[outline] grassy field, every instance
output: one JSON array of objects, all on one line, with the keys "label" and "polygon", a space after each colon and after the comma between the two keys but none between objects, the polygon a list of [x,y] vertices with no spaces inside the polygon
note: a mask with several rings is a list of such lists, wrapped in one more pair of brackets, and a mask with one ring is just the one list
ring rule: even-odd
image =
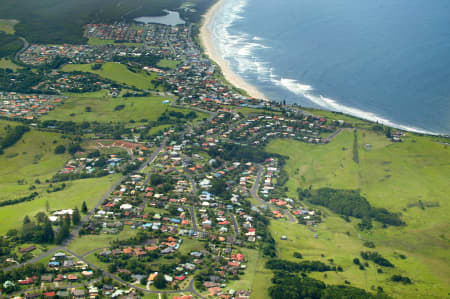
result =
[{"label": "grassy field", "polygon": [[[158,74],[145,72],[143,71],[135,73],[128,70],[126,66],[122,64],[111,62],[102,65],[102,68],[98,70],[92,70],[92,64],[68,64],[62,67],[62,71],[69,72],[74,71],[89,72],[97,74],[105,78],[121,83],[126,84],[130,86],[134,86],[141,89],[149,89],[154,90],[154,84],[150,82],[157,77]],[[162,87],[160,87],[156,90],[162,91]]]},{"label": "grassy field", "polygon": [[88,39],[88,45],[102,45],[113,44],[114,42],[114,40],[107,40],[93,37]]},{"label": "grassy field", "polygon": [[17,69],[21,69],[22,67],[14,63],[8,58],[1,58],[0,61],[0,69],[4,69],[8,68],[13,70],[16,71]]},{"label": "grassy field", "polygon": [[0,31],[2,31],[8,34],[14,34],[15,32],[14,26],[18,23],[20,22],[14,19],[0,19]]},{"label": "grassy field", "polygon": [[311,185],[314,188],[327,187],[347,189],[358,189],[358,171],[356,163],[353,162],[352,157],[353,132],[345,130],[340,133],[332,142],[326,145],[314,145],[288,139],[282,139],[271,141],[265,150],[287,156],[290,158],[286,164],[285,168],[289,175],[290,179],[287,184],[290,195],[296,197],[296,193],[297,187],[307,188]]},{"label": "grassy field", "polygon": [[251,298],[268,298],[268,289],[270,285],[270,280],[272,276],[272,272],[264,268],[267,259],[263,258],[261,254],[258,250],[252,249],[243,248],[238,250],[246,257],[247,263],[247,267],[243,276],[240,276],[240,279],[232,282],[228,284],[227,288],[237,290],[251,290]]},{"label": "grassy field", "polygon": [[162,59],[157,63],[157,67],[163,68],[167,68],[172,69],[176,68],[180,61],[167,59]]},{"label": "grassy field", "polygon": [[[81,122],[85,121],[112,122],[128,122],[131,120],[138,122],[143,119],[150,121],[154,121],[167,109],[186,113],[190,110],[173,108],[168,105],[162,103],[168,97],[149,97],[127,98],[114,98],[106,96],[102,97],[92,97],[86,96],[84,97],[74,97],[66,101],[63,105],[58,107],[42,118],[44,120],[57,119],[55,120]],[[115,106],[124,105],[125,107],[119,111],[115,111]],[[204,115],[197,112],[198,118],[196,119],[201,119]],[[86,112],[87,107],[91,107],[91,112]]]},{"label": "grassy field", "polygon": [[[38,179],[42,182],[52,177],[58,170],[62,168],[65,162],[69,158],[69,154],[57,155],[54,154],[55,147],[59,144],[67,144],[68,142],[60,137],[62,136],[56,133],[42,132],[35,130],[25,133],[23,137],[13,146],[4,150],[4,154],[0,156],[0,188],[3,192],[0,192],[0,200],[10,199],[22,197],[31,194],[29,188],[33,183],[39,189],[41,185],[35,184],[35,180]],[[18,180],[24,180],[19,184]],[[3,120],[0,126],[5,123]]]},{"label": "grassy field", "polygon": [[[293,260],[292,253],[299,250],[307,259],[327,261],[331,257],[336,264],[343,266],[344,273],[329,273],[325,279],[321,273],[312,275],[332,284],[340,284],[347,280],[358,287],[370,290],[372,286],[382,286],[388,293],[400,298],[418,297],[441,298],[448,295],[450,282],[449,229],[448,215],[449,211],[448,195],[450,191],[448,180],[450,176],[450,148],[435,142],[429,137],[423,137],[408,133],[403,143],[393,143],[383,136],[367,130],[358,130],[358,144],[359,164],[352,160],[353,142],[353,131],[343,131],[328,145],[311,145],[291,140],[274,140],[268,145],[267,150],[289,156],[286,167],[290,179],[287,185],[293,197],[297,187],[305,188],[311,185],[315,188],[325,187],[353,189],[359,188],[373,206],[386,208],[393,212],[401,213],[403,220],[408,224],[404,227],[390,227],[383,229],[377,222],[371,233],[362,233],[356,230],[356,218],[350,224],[324,208],[327,216],[314,232],[304,226],[298,225],[294,231],[291,224],[283,221],[274,221],[271,226],[271,230],[277,242],[277,248],[282,258]],[[370,267],[362,271],[352,263],[352,259],[359,256],[359,252],[368,248],[363,247],[363,240],[372,240],[376,245],[376,250],[393,263],[396,267],[381,274],[377,273],[374,264],[370,262]],[[408,286],[387,281],[394,273],[410,277],[414,283]],[[280,232],[288,236],[288,241],[280,241]],[[399,259],[397,254],[405,254],[406,260]],[[424,205],[423,210],[418,203],[419,199]]]},{"label": "grassy field", "polygon": [[123,240],[128,239],[135,236],[137,232],[136,230],[132,230],[129,226],[125,226],[123,230],[118,234],[114,235],[110,234],[96,235],[87,235],[77,238],[72,242],[70,244],[68,248],[74,252],[78,254],[83,255],[91,251],[96,249],[105,248],[110,246],[110,242],[114,240]]},{"label": "grassy field", "polygon": [[33,201],[2,207],[0,209],[0,234],[5,234],[9,229],[21,227],[24,215],[28,215],[31,217],[41,211],[45,211],[46,202],[48,202],[50,210],[54,210],[72,208],[76,206],[81,207],[82,202],[86,201],[88,208],[92,208],[113,184],[118,180],[119,176],[115,175],[101,178],[88,179],[66,182],[67,187],[61,191],[49,194],[42,192],[40,196]]}]

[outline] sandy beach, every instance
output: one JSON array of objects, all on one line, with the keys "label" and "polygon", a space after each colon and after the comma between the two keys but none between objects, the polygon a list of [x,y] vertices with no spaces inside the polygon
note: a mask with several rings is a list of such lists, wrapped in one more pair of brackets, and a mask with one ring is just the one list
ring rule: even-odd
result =
[{"label": "sandy beach", "polygon": [[205,54],[212,60],[218,64],[226,80],[231,84],[241,89],[246,91],[249,96],[256,98],[263,99],[267,100],[263,93],[253,86],[244,80],[238,75],[232,71],[230,67],[228,62],[223,59],[216,51],[214,47],[213,42],[211,38],[211,34],[208,27],[216,13],[227,0],[220,0],[210,8],[204,16],[203,22],[200,31],[200,38]]}]

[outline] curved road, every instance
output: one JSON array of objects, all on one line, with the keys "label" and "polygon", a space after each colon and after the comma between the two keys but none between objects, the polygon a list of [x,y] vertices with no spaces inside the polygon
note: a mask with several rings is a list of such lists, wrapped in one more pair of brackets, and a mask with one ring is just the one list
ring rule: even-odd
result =
[{"label": "curved road", "polygon": [[[262,205],[267,206],[267,203],[259,197],[258,190],[261,179],[263,172],[263,168],[260,164],[256,164],[257,168],[258,169],[254,186],[251,190],[251,193],[252,197],[259,201]],[[286,209],[282,211],[287,215],[290,222],[292,223],[296,223],[298,222],[296,218]]]}]

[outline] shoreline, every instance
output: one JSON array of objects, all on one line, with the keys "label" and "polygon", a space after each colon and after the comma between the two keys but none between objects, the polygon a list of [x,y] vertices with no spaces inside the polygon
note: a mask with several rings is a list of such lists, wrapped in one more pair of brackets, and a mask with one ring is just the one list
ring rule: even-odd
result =
[{"label": "shoreline", "polygon": [[[224,4],[226,0],[219,0],[209,8],[203,16],[200,26],[199,38],[201,46],[205,55],[212,61],[218,65],[222,74],[227,82],[233,86],[246,92],[249,97],[260,99],[268,102],[272,101],[253,85],[244,80],[240,75],[234,72],[228,62],[218,54],[214,46],[214,42],[212,38],[212,33],[208,28],[218,11]],[[369,112],[365,112],[373,115],[373,117],[365,117],[357,113],[350,113],[337,109],[332,109],[325,107],[315,107],[311,106],[309,108],[332,112],[341,113],[348,116],[357,118],[374,123],[379,123],[385,126],[390,127],[408,132],[425,135],[436,136],[448,136],[448,134],[435,132],[430,131],[426,129],[413,127],[406,125],[399,124]],[[354,109],[351,106],[350,109]]]},{"label": "shoreline", "polygon": [[212,38],[211,37],[211,33],[208,27],[211,23],[214,17],[217,12],[224,4],[226,0],[219,0],[212,6],[208,10],[203,16],[203,19],[201,24],[199,37],[202,48],[203,46],[204,54],[206,55],[214,62],[219,66],[223,75],[228,82],[229,83],[234,86],[245,91],[250,97],[261,99],[268,101],[267,97],[260,91],[254,86],[247,82],[237,74],[231,70],[229,63],[227,62],[219,55],[214,47]]}]

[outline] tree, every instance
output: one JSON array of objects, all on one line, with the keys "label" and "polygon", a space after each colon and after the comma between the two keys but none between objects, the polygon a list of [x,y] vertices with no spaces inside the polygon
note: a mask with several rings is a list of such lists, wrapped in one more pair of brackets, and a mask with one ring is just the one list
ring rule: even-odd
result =
[{"label": "tree", "polygon": [[44,223],[44,237],[46,242],[51,243],[54,241],[54,233],[53,228],[51,223],[47,218]]},{"label": "tree", "polygon": [[81,144],[71,144],[70,146],[69,144],[69,148],[68,150],[71,155],[73,155],[77,152],[82,150],[81,146],[79,145]]},{"label": "tree", "polygon": [[159,273],[156,277],[154,281],[154,286],[159,289],[164,289],[166,285],[166,281],[163,274],[161,273]]},{"label": "tree", "polygon": [[79,224],[81,220],[80,213],[77,207],[75,207],[75,208],[72,215],[72,221],[74,225],[78,225]]},{"label": "tree", "polygon": [[88,211],[88,209],[85,201],[83,201],[81,209],[82,213],[86,214]]},{"label": "tree", "polygon": [[24,217],[23,224],[27,224],[31,222],[31,221],[28,215],[27,215]]},{"label": "tree", "polygon": [[[70,234],[70,223],[69,225],[67,221],[64,221],[63,225],[57,233],[55,238],[55,242],[58,244],[61,244]],[[67,217],[65,218],[69,219],[71,218]]]},{"label": "tree", "polygon": [[55,154],[64,154],[66,150],[66,147],[63,145],[60,145],[56,146],[56,147],[54,151]]}]

